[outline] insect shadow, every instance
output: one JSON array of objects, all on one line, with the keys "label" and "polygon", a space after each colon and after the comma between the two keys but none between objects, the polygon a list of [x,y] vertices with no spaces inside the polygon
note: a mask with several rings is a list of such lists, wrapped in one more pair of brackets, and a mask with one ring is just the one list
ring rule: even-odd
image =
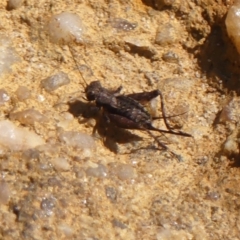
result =
[{"label": "insect shadow", "polygon": [[118,148],[117,143],[119,144],[123,144],[130,143],[143,140],[143,138],[137,135],[132,133],[127,130],[116,127],[114,124],[110,123],[107,122],[105,118],[100,115],[102,115],[98,108],[94,103],[84,102],[80,100],[74,100],[76,101],[68,102],[69,109],[68,111],[75,117],[81,117],[84,119],[79,121],[81,122],[79,123],[85,123],[90,119],[92,118],[96,120],[96,124],[93,130],[94,135],[96,131],[103,140],[103,145],[113,152],[116,153],[118,152]]}]

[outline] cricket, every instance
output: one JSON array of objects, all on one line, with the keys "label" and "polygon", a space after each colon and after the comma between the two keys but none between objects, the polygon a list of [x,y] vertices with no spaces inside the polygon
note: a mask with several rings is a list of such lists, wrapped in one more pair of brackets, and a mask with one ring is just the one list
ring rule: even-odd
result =
[{"label": "cricket", "polygon": [[[165,108],[163,95],[159,89],[147,92],[146,91],[137,93],[127,94],[128,95],[121,94],[122,86],[119,87],[115,90],[111,90],[104,88],[98,80],[92,82],[88,84],[78,67],[78,70],[85,84],[84,88],[85,98],[88,102],[94,102],[96,106],[100,110],[102,110],[103,116],[106,119],[107,123],[113,123],[117,128],[130,129],[141,130],[147,132],[155,141],[158,144],[159,150],[167,151],[179,159],[179,156],[168,148],[165,144],[160,141],[152,132],[158,132],[162,134],[172,134],[181,136],[186,137],[193,137],[189,134],[181,131],[176,131],[168,123]],[[150,101],[159,96],[160,99],[162,116],[163,117],[152,117],[150,113],[146,109],[144,106]],[[167,130],[157,128],[153,126],[153,121],[162,118],[167,129]],[[78,65],[73,53],[69,47],[70,52],[77,67]]]}]

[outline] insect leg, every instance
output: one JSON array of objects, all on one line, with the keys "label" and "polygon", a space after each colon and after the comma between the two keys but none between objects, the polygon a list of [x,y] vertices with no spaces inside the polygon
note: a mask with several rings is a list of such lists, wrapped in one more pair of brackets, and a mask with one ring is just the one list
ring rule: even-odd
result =
[{"label": "insect leg", "polygon": [[[126,96],[131,98],[139,102],[144,105],[145,104],[150,101],[154,98],[158,96],[160,97],[161,103],[162,117],[157,117],[153,118],[153,120],[161,118],[163,118],[165,125],[166,126],[168,130],[172,131],[174,128],[171,127],[167,121],[168,116],[166,116],[166,112],[164,102],[163,96],[160,90],[152,90],[154,91],[147,92],[135,93],[127,95]],[[183,114],[185,114],[184,112]]]},{"label": "insect leg", "polygon": [[139,102],[144,105],[159,95],[158,90],[152,90],[154,91],[147,92],[135,93],[126,95],[126,96],[131,98]]},{"label": "insect leg", "polygon": [[162,149],[162,150],[167,151],[170,153],[180,161],[181,160],[181,156],[180,156],[169,149],[166,145],[159,141],[157,137],[153,134],[152,133],[150,130],[146,129],[146,130],[148,133],[157,143]]}]

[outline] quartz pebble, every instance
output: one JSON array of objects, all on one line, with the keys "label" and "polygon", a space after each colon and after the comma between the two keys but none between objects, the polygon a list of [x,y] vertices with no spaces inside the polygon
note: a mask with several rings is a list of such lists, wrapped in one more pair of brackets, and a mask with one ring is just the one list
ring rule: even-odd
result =
[{"label": "quartz pebble", "polygon": [[228,35],[234,44],[239,54],[240,54],[240,13],[239,15],[240,7],[240,0],[235,0],[232,6],[229,8],[225,22]]},{"label": "quartz pebble", "polygon": [[84,133],[77,132],[71,131],[68,131],[60,133],[59,137],[62,142],[66,143],[66,144],[75,148],[87,149],[91,149],[95,147],[95,143],[93,137],[90,136]]},{"label": "quartz pebble", "polygon": [[52,42],[57,43],[68,43],[72,41],[76,41],[81,43],[83,42],[83,38],[84,27],[80,18],[77,14],[66,12],[62,12],[62,13],[52,16],[47,27],[50,38]]},{"label": "quartz pebble", "polygon": [[34,109],[29,109],[18,112],[12,113],[10,115],[10,119],[13,120],[18,120],[21,124],[28,125],[32,125],[36,122],[42,123],[47,121],[47,118],[42,114],[38,111]]},{"label": "quartz pebble", "polygon": [[10,98],[8,94],[4,89],[0,89],[0,106],[4,104],[6,102],[10,100]]},{"label": "quartz pebble", "polygon": [[117,175],[119,179],[124,180],[128,180],[134,178],[134,169],[131,165],[127,164],[120,164],[116,167],[115,172],[116,170],[116,175]]},{"label": "quartz pebble", "polygon": [[51,216],[53,213],[53,211],[55,207],[56,203],[56,199],[52,197],[47,197],[49,198],[43,198],[41,202],[41,208],[44,212],[46,216]]},{"label": "quartz pebble", "polygon": [[15,151],[21,150],[25,150],[31,148],[35,148],[36,146],[44,144],[44,140],[38,135],[37,134],[26,129],[22,127],[15,126],[11,121],[7,120],[3,120],[1,121],[0,122],[0,145],[1,145]]},{"label": "quartz pebble", "polygon": [[52,158],[51,161],[52,165],[53,163],[54,168],[56,168],[58,170],[68,171],[70,169],[70,165],[67,159],[62,157],[57,157],[59,158]]},{"label": "quartz pebble", "polygon": [[1,181],[0,184],[0,204],[7,204],[8,201],[10,196],[10,191],[9,187],[7,183],[3,181]]},{"label": "quartz pebble", "polygon": [[70,81],[68,75],[65,73],[60,71],[60,72],[56,74],[41,81],[41,85],[46,91],[50,92],[55,90],[64,85],[66,85],[70,83]]},{"label": "quartz pebble", "polygon": [[239,155],[239,148],[238,146],[239,144],[236,139],[235,139],[230,136],[225,142],[223,146],[223,150],[226,155],[230,155],[234,154],[235,155]]},{"label": "quartz pebble", "polygon": [[30,90],[26,87],[24,86],[19,86],[17,90],[16,91],[16,95],[19,101],[23,101],[29,98],[30,98],[31,94]]},{"label": "quartz pebble", "polygon": [[87,176],[91,176],[99,178],[102,178],[107,176],[107,169],[104,165],[100,164],[98,164],[97,167],[91,167],[87,168],[86,173]]},{"label": "quartz pebble", "polygon": [[71,124],[72,120],[74,119],[73,115],[67,112],[63,112],[61,115],[61,116],[63,119],[58,122],[57,125],[59,127],[64,128],[62,129],[67,129]]},{"label": "quartz pebble", "polygon": [[7,72],[11,70],[11,66],[18,61],[19,61],[19,57],[17,55],[15,51],[12,47],[12,44],[8,36],[7,36],[0,34],[0,53],[1,51],[0,58],[0,75]]},{"label": "quartz pebble", "polygon": [[114,28],[118,30],[125,31],[129,31],[134,30],[137,26],[137,24],[135,23],[131,23],[128,21],[124,19],[120,18],[112,18],[108,20],[108,23]]}]

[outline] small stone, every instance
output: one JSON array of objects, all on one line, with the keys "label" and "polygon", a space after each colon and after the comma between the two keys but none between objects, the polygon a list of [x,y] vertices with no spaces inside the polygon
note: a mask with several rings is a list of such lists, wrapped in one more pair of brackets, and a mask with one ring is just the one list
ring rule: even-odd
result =
[{"label": "small stone", "polygon": [[128,180],[134,178],[134,169],[131,165],[127,164],[120,164],[116,167],[115,172],[116,170],[116,175],[117,175],[119,179],[124,180]]},{"label": "small stone", "polygon": [[60,140],[66,144],[75,148],[86,149],[91,149],[95,148],[95,143],[93,137],[90,136],[84,133],[77,132],[71,131],[67,131],[65,132],[61,132],[59,136]]},{"label": "small stone", "polygon": [[143,39],[142,40],[140,36],[138,37],[129,37],[129,36],[124,38],[125,46],[125,50],[131,53],[138,54],[139,56],[143,56],[147,58],[151,58],[157,54],[157,52],[155,48],[153,47],[149,41]]},{"label": "small stone", "polygon": [[32,160],[33,159],[39,159],[40,154],[38,150],[36,149],[28,149],[24,151],[23,151],[22,155],[23,159],[27,160],[28,161]]},{"label": "small stone", "polygon": [[31,94],[30,90],[26,87],[24,86],[19,86],[17,90],[16,91],[16,95],[19,101],[23,101],[29,98],[30,98]]},{"label": "small stone", "polygon": [[63,72],[60,72],[56,74],[41,81],[41,85],[46,91],[50,92],[55,90],[64,85],[66,85],[70,83],[70,80],[67,74]]},{"label": "small stone", "polygon": [[66,171],[70,170],[70,166],[71,167],[67,159],[62,157],[58,157],[60,158],[54,158],[50,160],[54,167],[55,168],[58,170]]},{"label": "small stone", "polygon": [[99,163],[97,167],[91,167],[87,168],[86,173],[87,176],[91,176],[99,178],[103,178],[107,176],[108,172],[106,167],[104,165],[100,164]]},{"label": "small stone", "polygon": [[47,144],[42,145],[38,147],[37,148],[38,151],[42,152],[46,155],[51,156],[55,154],[56,152],[60,152],[59,151],[60,146],[57,144],[52,144],[48,142]]},{"label": "small stone", "polygon": [[48,27],[48,31],[51,41],[55,43],[64,43],[66,44],[70,42],[75,41],[82,43],[83,41],[83,33],[85,29],[85,28],[80,18],[77,14],[66,12],[62,12],[62,13],[55,15],[52,16],[47,27]]},{"label": "small stone", "polygon": [[114,28],[121,31],[129,31],[134,30],[137,26],[137,24],[135,23],[131,23],[128,21],[124,19],[120,18],[112,18],[108,20],[108,23]]},{"label": "small stone", "polygon": [[9,187],[7,183],[3,181],[0,181],[0,204],[7,204],[10,196],[10,191]]},{"label": "small stone", "polygon": [[0,53],[1,51],[0,58],[0,75],[8,72],[11,70],[11,66],[18,61],[19,61],[19,57],[17,55],[15,51],[12,47],[13,44],[12,43],[10,40],[9,36],[7,36],[0,34]]},{"label": "small stone", "polygon": [[49,197],[47,198],[43,198],[43,200],[41,202],[41,208],[44,212],[46,216],[51,216],[53,213],[53,211],[55,207],[56,203],[56,199],[53,197]]},{"label": "small stone", "polygon": [[63,234],[67,237],[71,237],[73,235],[74,231],[74,229],[72,227],[65,223],[60,224],[58,225],[58,229],[62,232],[63,232]]},{"label": "small stone", "polygon": [[232,41],[236,48],[239,54],[240,54],[240,23],[239,25],[240,17],[240,13],[239,15],[240,7],[240,0],[235,0],[232,6],[229,8],[225,22],[227,31],[229,37]]},{"label": "small stone", "polygon": [[165,25],[158,28],[155,39],[155,43],[160,45],[163,46],[171,45],[177,42],[179,38],[180,33],[179,32],[175,26],[172,25],[174,24],[169,23],[165,24]]},{"label": "small stone", "polygon": [[10,99],[9,95],[8,94],[4,89],[0,89],[0,106],[4,104],[4,103],[9,101]]},{"label": "small stone", "polygon": [[118,220],[117,219],[113,219],[112,222],[113,226],[116,227],[123,229],[126,229],[127,227],[127,226]]},{"label": "small stone", "polygon": [[207,199],[216,201],[217,200],[220,198],[220,194],[218,192],[212,191],[214,192],[208,192],[206,197]]},{"label": "small stone", "polygon": [[61,129],[66,129],[70,126],[73,119],[74,119],[73,115],[67,112],[63,112],[61,115],[62,118],[64,118],[60,120],[57,124],[57,126],[63,128]]},{"label": "small stone", "polygon": [[47,117],[46,117],[38,111],[33,109],[29,109],[18,112],[12,113],[10,115],[10,119],[13,120],[18,120],[21,124],[28,125],[32,125],[36,122],[43,123],[47,121]]},{"label": "small stone", "polygon": [[109,198],[111,202],[115,202],[117,198],[117,192],[116,188],[107,186],[106,188],[105,186],[105,191],[107,198]]},{"label": "small stone", "polygon": [[44,144],[44,140],[38,135],[37,134],[26,129],[22,127],[18,127],[8,120],[4,120],[0,121],[0,145],[1,145],[15,151],[21,150],[25,150],[31,148],[35,148],[36,146]]},{"label": "small stone", "polygon": [[226,155],[230,155],[235,154],[233,155],[238,155],[239,153],[238,143],[236,139],[228,137],[228,138],[225,142],[223,148],[224,152]]},{"label": "small stone", "polygon": [[62,185],[61,184],[61,180],[56,177],[52,177],[48,179],[48,185],[54,187],[61,187]]},{"label": "small stone", "polygon": [[237,123],[239,121],[240,111],[240,102],[239,100],[234,98],[223,107],[221,113],[219,117],[219,121],[222,123],[229,122],[233,122]]},{"label": "small stone", "polygon": [[178,55],[173,52],[170,51],[164,54],[163,55],[162,57],[165,62],[173,63],[177,63],[179,62],[179,58]]}]

